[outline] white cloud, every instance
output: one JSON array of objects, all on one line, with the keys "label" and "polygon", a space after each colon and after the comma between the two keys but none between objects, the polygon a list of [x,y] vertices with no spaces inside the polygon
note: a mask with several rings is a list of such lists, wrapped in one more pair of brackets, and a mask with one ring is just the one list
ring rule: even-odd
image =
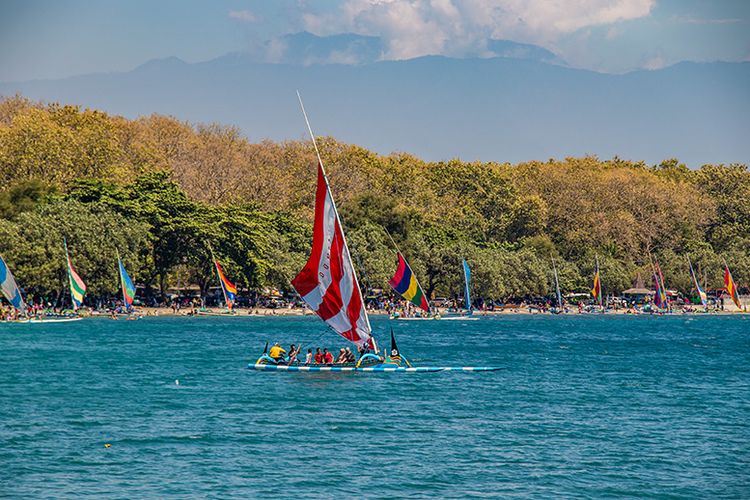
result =
[{"label": "white cloud", "polygon": [[244,22],[252,23],[257,21],[257,18],[254,13],[248,10],[241,10],[237,11],[231,10],[233,11],[229,11],[228,15],[230,18],[238,20]]},{"label": "white cloud", "polygon": [[454,55],[482,55],[487,38],[508,39],[551,47],[563,36],[588,27],[612,24],[649,15],[655,0],[386,0],[345,0],[337,12],[326,14],[304,13],[303,18],[307,30],[320,35],[347,32],[381,36],[387,45],[386,59],[401,59],[433,54]]}]

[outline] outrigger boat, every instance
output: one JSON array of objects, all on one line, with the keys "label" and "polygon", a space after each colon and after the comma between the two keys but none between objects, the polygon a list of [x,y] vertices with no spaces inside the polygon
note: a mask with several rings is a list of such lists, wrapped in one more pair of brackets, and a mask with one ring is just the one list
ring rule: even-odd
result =
[{"label": "outrigger boat", "polygon": [[249,369],[265,371],[318,372],[433,372],[459,370],[466,371],[495,371],[501,368],[487,367],[415,367],[401,355],[391,329],[391,350],[389,355],[381,356],[374,338],[357,277],[317,144],[304,108],[299,91],[298,97],[307,128],[314,146],[318,162],[312,248],[308,261],[300,272],[292,281],[292,285],[306,304],[334,331],[355,345],[362,354],[356,363],[339,365],[305,365],[289,364],[289,359],[273,358],[265,352],[255,363],[248,364]]}]

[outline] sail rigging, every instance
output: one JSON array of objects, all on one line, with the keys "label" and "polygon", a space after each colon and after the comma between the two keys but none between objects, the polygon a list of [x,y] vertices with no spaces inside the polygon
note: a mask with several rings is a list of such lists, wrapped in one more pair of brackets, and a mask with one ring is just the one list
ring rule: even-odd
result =
[{"label": "sail rigging", "polygon": [[292,280],[292,284],[303,300],[313,311],[335,331],[358,346],[376,347],[371,335],[371,327],[351,257],[315,138],[308,120],[301,97],[298,92],[299,101],[315,149],[318,161],[312,248],[308,261],[296,277]]},{"label": "sail rigging", "polygon": [[5,297],[15,309],[24,312],[27,307],[20,290],[11,271],[1,256],[0,257],[0,288]]},{"label": "sail rigging", "polygon": [[82,304],[85,292],[86,292],[86,286],[82,279],[76,272],[73,267],[69,254],[66,240],[64,238],[64,243],[67,265],[67,272],[70,289],[72,304],[74,310],[77,310]]}]

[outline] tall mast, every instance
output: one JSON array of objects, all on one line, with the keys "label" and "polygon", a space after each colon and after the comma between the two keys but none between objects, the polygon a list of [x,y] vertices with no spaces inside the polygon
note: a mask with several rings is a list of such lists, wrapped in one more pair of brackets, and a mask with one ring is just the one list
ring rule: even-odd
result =
[{"label": "tall mast", "polygon": [[552,262],[555,281],[557,299],[558,301],[558,307],[563,308],[561,294],[559,284],[558,276],[555,263],[554,258],[552,258]]},{"label": "tall mast", "polygon": [[[299,91],[297,91],[298,98],[308,131],[314,146],[319,166],[322,172],[325,183],[328,196],[330,199],[338,224],[342,228],[341,233],[343,239],[343,243],[347,251],[349,261],[353,275],[354,286],[361,292],[356,270],[352,262],[346,237],[336,205],[335,200],[331,193],[330,186],[325,168],[318,148],[316,139],[314,135]],[[377,352],[377,349],[374,338],[371,334],[372,330],[367,309],[363,302],[362,307],[364,313],[364,317],[372,340],[373,346]]]}]

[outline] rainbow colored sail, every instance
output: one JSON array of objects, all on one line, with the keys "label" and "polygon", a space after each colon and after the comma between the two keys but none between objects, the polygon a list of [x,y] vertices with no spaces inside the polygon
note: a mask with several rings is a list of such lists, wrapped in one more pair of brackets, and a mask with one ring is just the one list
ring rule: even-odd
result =
[{"label": "rainbow colored sail", "polygon": [[217,259],[214,258],[214,262],[221,287],[224,295],[227,308],[231,310],[236,300],[237,289],[225,276],[219,263]]},{"label": "rainbow colored sail", "polygon": [[119,256],[118,257],[118,262],[123,300],[127,308],[132,306],[135,296],[135,287],[124,266]]},{"label": "rainbow colored sail", "polygon": [[428,301],[416,278],[408,264],[400,252],[398,252],[398,266],[396,272],[393,277],[389,282],[390,286],[403,297],[410,302],[426,312],[430,310]]},{"label": "rainbow colored sail", "polygon": [[71,294],[71,299],[73,304],[73,308],[76,310],[82,305],[85,292],[86,292],[86,285],[73,268],[69,255],[66,241],[64,239],[64,244],[67,263],[67,269]]},{"label": "rainbow colored sail", "polygon": [[654,266],[655,266],[655,270],[654,277],[656,284],[655,296],[654,303],[659,307],[664,308],[668,308],[668,303],[667,299],[666,290],[664,283],[663,275],[657,261]]},{"label": "rainbow colored sail", "polygon": [[727,264],[725,262],[725,268],[724,277],[725,285],[727,292],[730,296],[737,307],[741,309],[742,307],[739,296],[739,292]]},{"label": "rainbow colored sail", "polygon": [[12,273],[3,259],[0,255],[0,288],[4,296],[11,304],[14,308],[22,312],[26,310],[27,307],[25,303],[20,290],[16,282]]},{"label": "rainbow colored sail", "polygon": [[694,284],[700,299],[703,307],[708,307],[707,299],[707,295],[705,291],[701,288],[699,284],[691,262],[688,256],[688,261],[691,274]]},{"label": "rainbow colored sail", "polygon": [[591,293],[593,297],[599,305],[602,305],[602,292],[601,287],[599,265],[598,258],[597,256],[596,263],[596,270],[593,283],[593,286],[591,290]]}]

